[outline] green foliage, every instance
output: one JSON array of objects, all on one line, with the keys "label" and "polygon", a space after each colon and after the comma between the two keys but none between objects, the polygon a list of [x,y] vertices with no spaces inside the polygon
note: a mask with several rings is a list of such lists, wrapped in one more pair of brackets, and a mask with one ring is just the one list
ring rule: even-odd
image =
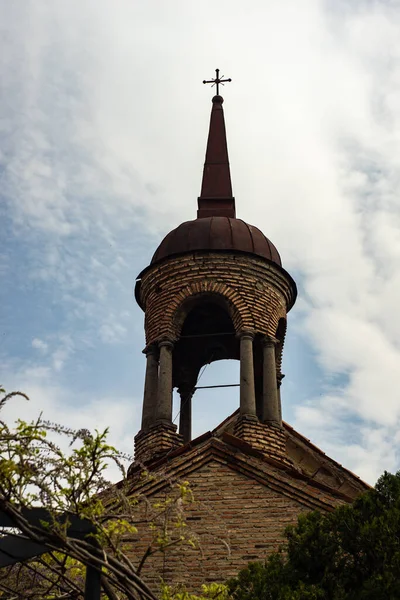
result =
[{"label": "green foliage", "polygon": [[[164,496],[156,501],[131,493],[132,481],[126,478],[125,464],[133,459],[124,455],[107,442],[108,430],[92,433],[85,429],[74,431],[65,426],[48,422],[39,417],[35,422],[28,423],[20,419],[11,426],[0,418],[0,509],[8,514],[16,525],[15,535],[23,535],[49,548],[49,553],[21,565],[16,565],[0,572],[0,597],[49,599],[82,597],[87,563],[93,564],[102,574],[102,588],[107,597],[120,600],[155,599],[154,595],[139,575],[146,560],[156,552],[165,552],[172,546],[184,543],[194,543],[188,530],[185,517],[185,508],[193,499],[187,482],[173,481],[160,474],[142,473],[142,483],[157,479],[163,485]],[[59,520],[60,513],[84,519],[91,525],[92,532],[84,539],[71,538],[68,534],[69,519]],[[25,519],[21,509],[36,507],[46,508],[49,515],[48,521],[35,526]],[[136,556],[131,542],[141,534],[149,543],[143,554]],[[107,478],[107,469],[110,464],[116,465],[122,478],[118,485],[113,485]],[[7,394],[0,387],[0,409],[12,398],[19,395],[27,399],[25,395],[18,392]]]},{"label": "green foliage", "polygon": [[230,598],[227,585],[213,583],[209,585],[202,585],[202,591],[201,595],[192,594],[183,589],[178,588],[174,589],[169,586],[163,585],[161,589],[161,600],[228,600]]},{"label": "green foliage", "polygon": [[227,584],[234,600],[295,600],[299,599],[318,600],[376,600],[381,598],[387,600],[397,600],[400,596],[400,471],[395,476],[385,472],[378,481],[375,488],[363,494],[351,505],[343,505],[327,515],[314,512],[299,516],[298,525],[288,527],[286,531],[287,542],[280,551],[271,555],[265,564],[252,563]]},{"label": "green foliage", "polygon": [[[0,570],[0,598],[28,598],[46,600],[55,600],[64,594],[67,589],[71,598],[78,598],[83,587],[86,573],[86,569],[79,561],[59,552],[53,552],[42,556],[29,562],[29,566],[18,563],[9,569]],[[62,582],[60,576],[60,570],[63,574]]]}]

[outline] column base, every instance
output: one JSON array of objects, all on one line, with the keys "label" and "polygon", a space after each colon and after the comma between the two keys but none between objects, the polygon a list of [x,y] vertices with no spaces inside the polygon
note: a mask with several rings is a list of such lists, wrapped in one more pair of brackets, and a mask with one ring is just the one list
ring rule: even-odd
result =
[{"label": "column base", "polygon": [[286,451],[286,437],[283,428],[276,424],[272,423],[262,423],[250,416],[244,415],[239,416],[234,426],[233,434],[237,437],[244,440],[254,448],[264,454],[265,456],[286,464],[292,466],[293,464]]},{"label": "column base", "polygon": [[140,430],[134,439],[134,455],[135,463],[145,463],[160,458],[164,456],[177,447],[183,445],[183,437],[177,433],[177,426],[167,422],[159,422],[145,430]]}]

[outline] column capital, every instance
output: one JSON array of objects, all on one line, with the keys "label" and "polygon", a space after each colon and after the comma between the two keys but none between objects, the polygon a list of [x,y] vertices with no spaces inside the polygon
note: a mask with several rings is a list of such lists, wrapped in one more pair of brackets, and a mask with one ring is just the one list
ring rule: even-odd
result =
[{"label": "column capital", "polygon": [[178,394],[182,397],[189,398],[193,397],[194,394],[196,390],[196,384],[194,383],[195,384],[185,385],[180,385],[177,389]]},{"label": "column capital", "polygon": [[241,339],[247,339],[254,340],[255,334],[255,332],[254,331],[250,331],[242,330],[243,331],[238,331],[240,332],[236,335]]},{"label": "column capital", "polygon": [[273,336],[272,336],[267,335],[262,338],[262,342],[264,346],[275,346],[279,341],[278,339]]},{"label": "column capital", "polygon": [[146,355],[146,356],[152,354],[158,354],[158,344],[153,342],[153,343],[148,344],[142,351],[142,353]]},{"label": "column capital", "polygon": [[171,350],[173,349],[174,345],[174,340],[173,340],[169,338],[164,338],[158,341],[158,347],[160,348],[165,347]]}]

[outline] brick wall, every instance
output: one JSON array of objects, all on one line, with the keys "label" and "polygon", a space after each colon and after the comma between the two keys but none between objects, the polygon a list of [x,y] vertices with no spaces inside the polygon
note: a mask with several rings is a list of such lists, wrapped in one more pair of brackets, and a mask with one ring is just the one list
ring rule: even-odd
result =
[{"label": "brick wall", "polygon": [[233,431],[234,435],[248,443],[255,449],[272,458],[288,465],[293,464],[286,451],[286,436],[283,428],[277,426],[272,424],[262,423],[254,420],[250,420],[246,417],[239,417],[235,424]]},{"label": "brick wall", "polygon": [[[185,509],[188,530],[198,542],[198,548],[193,548],[186,544],[169,550],[164,554],[157,554],[149,558],[141,574],[154,590],[159,589],[159,583],[161,578],[171,585],[182,583],[193,592],[199,591],[201,584],[215,581],[223,582],[228,578],[235,575],[252,560],[262,560],[272,551],[277,549],[282,542],[284,529],[288,524],[295,523],[299,514],[314,507],[275,489],[261,484],[253,479],[235,471],[221,461],[213,460],[187,476],[196,500]],[[132,545],[132,558],[135,563],[147,547],[148,537],[141,529],[137,543]],[[341,502],[330,498],[331,505]],[[319,492],[325,500],[330,495]],[[158,493],[161,499],[165,499],[165,493]]]},{"label": "brick wall", "polygon": [[177,433],[177,426],[173,424],[159,423],[151,427],[147,431],[140,430],[134,439],[134,451],[135,461],[145,462],[163,455],[170,451],[174,448],[183,445],[183,437]]},{"label": "brick wall", "polygon": [[284,318],[294,299],[294,292],[291,280],[284,271],[274,264],[254,255],[227,253],[196,252],[168,259],[145,272],[142,278],[140,290],[141,303],[145,311],[145,328],[147,345],[163,337],[178,338],[184,316],[180,310],[187,299],[200,294],[217,294],[225,300],[236,330],[250,330],[274,336],[276,332],[280,318]]}]

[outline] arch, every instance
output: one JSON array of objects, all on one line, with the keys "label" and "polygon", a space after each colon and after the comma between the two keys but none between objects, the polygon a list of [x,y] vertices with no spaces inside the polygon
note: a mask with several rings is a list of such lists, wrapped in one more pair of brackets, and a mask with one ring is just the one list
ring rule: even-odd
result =
[{"label": "arch", "polygon": [[211,295],[207,294],[202,295],[193,297],[186,302],[177,316],[179,328],[177,332],[173,353],[174,370],[173,375],[174,387],[189,389],[194,386],[201,368],[206,364],[225,359],[240,360],[240,341],[236,333],[233,321],[226,306]]},{"label": "arch", "polygon": [[187,297],[179,306],[173,315],[173,321],[176,338],[173,351],[172,370],[172,387],[177,388],[181,401],[180,424],[179,430],[185,442],[190,441],[191,437],[192,408],[192,398],[195,392],[199,374],[204,365],[227,359],[240,360],[240,343],[231,314],[230,306],[222,295],[204,292]]},{"label": "arch", "polygon": [[[240,407],[240,387],[238,387],[202,389],[197,390],[193,400],[193,422],[198,424],[200,419],[203,420],[207,419],[207,427],[211,430],[222,422],[225,417],[235,412]],[[216,363],[212,363],[205,368],[202,376],[199,382],[199,386],[218,385],[227,384],[239,384],[240,380],[240,361],[229,359],[222,359]]]},{"label": "arch", "polygon": [[239,307],[242,303],[239,294],[234,290],[225,284],[205,281],[200,283],[189,285],[185,288],[184,298],[178,298],[171,303],[170,309],[173,313],[172,320],[172,328],[174,337],[179,338],[184,323],[187,316],[195,307],[200,305],[205,302],[217,304],[229,314],[237,334],[244,328],[245,322],[251,319],[251,315],[246,307],[240,310]]}]

